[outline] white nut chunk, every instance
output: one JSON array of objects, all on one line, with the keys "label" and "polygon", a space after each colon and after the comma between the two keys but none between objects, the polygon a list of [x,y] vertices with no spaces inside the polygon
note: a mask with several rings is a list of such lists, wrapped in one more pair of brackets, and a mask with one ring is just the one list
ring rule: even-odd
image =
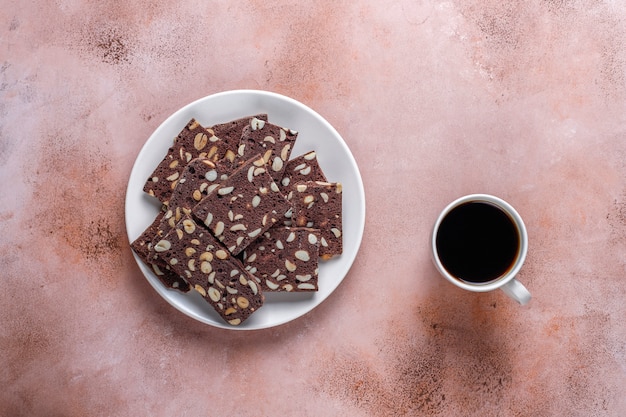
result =
[{"label": "white nut chunk", "polygon": [[206,145],[208,141],[208,139],[207,135],[201,132],[196,135],[194,139],[194,148],[197,150],[202,150]]},{"label": "white nut chunk", "polygon": [[272,170],[277,172],[282,170],[283,166],[283,158],[282,160],[279,156],[275,157],[272,163]]},{"label": "white nut chunk", "polygon": [[250,122],[250,127],[251,125],[252,130],[258,130],[263,129],[263,128],[265,125],[265,121],[256,118],[252,118]]},{"label": "white nut chunk", "polygon": [[224,224],[223,222],[219,221],[218,221],[215,227],[214,232],[216,236],[219,236],[223,234],[225,225]]},{"label": "white nut chunk", "polygon": [[215,257],[219,259],[223,260],[227,258],[228,258],[228,253],[225,251],[221,249],[220,249],[215,252]]},{"label": "white nut chunk", "polygon": [[267,281],[265,282],[268,288],[270,288],[272,290],[277,290],[279,287],[279,285],[269,280],[265,280]]},{"label": "white nut chunk", "polygon": [[302,261],[307,262],[310,260],[310,257],[308,252],[304,250],[299,250],[295,252],[295,257],[298,259]]},{"label": "white nut chunk", "polygon": [[228,187],[223,187],[218,190],[218,194],[221,195],[226,195],[232,193],[232,192],[234,189],[234,187],[232,186],[226,186]]},{"label": "white nut chunk", "polygon": [[197,284],[194,287],[195,290],[203,296],[206,296],[207,294],[204,288],[201,286]]},{"label": "white nut chunk", "polygon": [[218,302],[220,300],[221,296],[220,291],[215,288],[211,286],[208,290],[208,295],[210,299],[214,302]]},{"label": "white nut chunk", "polygon": [[208,181],[215,181],[217,178],[217,173],[215,170],[211,170],[206,172],[205,177]]},{"label": "white nut chunk", "polygon": [[302,290],[315,290],[315,286],[313,284],[309,283],[301,283],[297,285],[298,288]]},{"label": "white nut chunk", "polygon": [[296,270],[296,266],[294,263],[287,259],[285,262],[285,266],[286,268],[289,272],[293,272]]},{"label": "white nut chunk", "polygon": [[186,220],[183,220],[183,227],[186,233],[190,234],[194,232],[196,228],[195,224],[192,220],[188,219],[184,219]]},{"label": "white nut chunk", "polygon": [[170,249],[171,247],[171,243],[167,240],[161,240],[154,246],[154,250],[157,252],[164,252]]}]

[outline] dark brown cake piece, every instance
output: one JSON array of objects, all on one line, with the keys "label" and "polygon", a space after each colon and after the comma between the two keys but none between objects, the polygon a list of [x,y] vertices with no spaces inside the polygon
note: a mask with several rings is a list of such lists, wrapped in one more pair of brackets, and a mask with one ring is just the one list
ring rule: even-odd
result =
[{"label": "dark brown cake piece", "polygon": [[[258,114],[258,115],[237,119],[226,123],[214,125],[210,130],[212,129],[215,135],[223,141],[226,149],[230,150],[234,153],[236,153],[241,139],[244,127],[248,125],[250,120],[254,118],[264,121],[268,120],[267,114]],[[223,153],[217,160],[226,156]]]},{"label": "dark brown cake piece", "polygon": [[[227,179],[231,169],[229,165],[221,161],[213,162],[207,159],[197,158],[189,163],[184,169],[176,186],[169,200],[168,209],[175,212],[177,208],[179,213],[189,214],[194,206],[218,186],[223,181]],[[169,224],[173,227],[176,222],[180,220],[180,216],[174,222]]]},{"label": "dark brown cake piece", "polygon": [[[293,193],[290,191],[294,183],[305,181],[326,181],[326,178],[317,161],[317,155],[315,151],[310,151],[291,160],[286,164],[282,179],[278,185],[281,190],[286,196],[289,202]],[[282,223],[286,226],[292,226],[292,212],[290,209],[285,215]]]},{"label": "dark brown cake piece", "polygon": [[342,235],[342,183],[316,182],[302,182],[294,185],[291,202],[293,206],[292,217],[293,225],[299,227],[306,227],[320,229],[320,247],[319,251],[321,259],[327,259],[342,253],[343,246]]},{"label": "dark brown cake piece", "polygon": [[172,229],[155,244],[154,249],[156,256],[164,261],[176,272],[187,279],[190,284],[205,300],[211,304],[222,318],[231,325],[238,325],[245,321],[251,314],[263,305],[264,297],[256,280],[250,273],[246,271],[241,262],[230,254],[215,238],[209,231],[197,224],[191,216],[185,215]]},{"label": "dark brown cake piece", "polygon": [[156,229],[151,245],[152,246],[174,227],[181,220],[183,216],[191,214],[191,210],[200,200],[227,178],[228,169],[219,162],[215,163],[207,159],[200,158],[196,158],[189,163],[185,168],[170,198],[168,206],[165,206],[165,212],[161,218],[161,222]]},{"label": "dark brown cake piece", "polygon": [[189,283],[176,273],[172,271],[169,265],[159,259],[154,259],[149,265],[155,275],[166,287],[174,289],[179,291],[183,293],[187,293],[191,290]]},{"label": "dark brown cake piece", "polygon": [[222,163],[222,161],[215,162],[202,158],[196,158],[189,163],[185,168],[177,184],[170,197],[169,205],[165,206],[165,211],[152,242],[152,246],[173,228],[181,220],[184,215],[190,215],[193,207],[209,193],[228,177],[231,167],[230,162]]},{"label": "dark brown cake piece", "polygon": [[146,265],[151,268],[157,277],[166,287],[178,290],[182,292],[189,292],[189,284],[181,277],[170,269],[168,265],[164,261],[151,257],[152,241],[156,235],[164,214],[161,210],[157,215],[155,219],[149,227],[136,239],[131,244],[132,248]]},{"label": "dark brown cake piece", "polygon": [[246,161],[258,154],[262,155],[263,159],[268,164],[270,176],[278,183],[282,178],[285,166],[290,157],[293,146],[297,136],[297,132],[270,123],[256,118],[252,118],[249,123],[244,127],[238,149],[237,154],[240,161]]},{"label": "dark brown cake piece", "polygon": [[301,182],[308,181],[319,181],[326,182],[327,180],[317,160],[317,155],[315,151],[310,151],[306,153],[288,161],[285,166],[283,177],[279,183],[282,192],[287,195],[291,185]]},{"label": "dark brown cake piece", "polygon": [[148,194],[154,196],[163,203],[167,205],[169,198],[179,179],[180,175],[187,164],[193,159],[198,157],[203,153],[205,158],[209,156],[210,149],[214,148],[212,157],[217,151],[217,146],[211,144],[218,142],[216,137],[212,136],[198,121],[192,118],[174,140],[173,144],[168,150],[167,154],[155,169],[146,182],[143,189]]},{"label": "dark brown cake piece", "polygon": [[285,291],[289,292],[318,291],[318,285],[320,233],[319,229],[312,229],[308,228],[275,226],[266,231],[263,236],[250,244],[244,251],[243,262],[245,267],[260,283],[263,291]]},{"label": "dark brown cake piece", "polygon": [[151,241],[155,236],[159,227],[159,225],[164,216],[164,211],[159,211],[152,223],[145,229],[143,233],[132,242],[130,246],[137,254],[141,259],[145,261],[149,259],[151,246],[150,245]]},{"label": "dark brown cake piece", "polygon": [[[237,148],[232,144],[240,139],[244,126],[248,125],[251,119],[261,120],[267,119],[267,115],[258,115],[239,119],[223,124],[219,124],[207,129],[196,120],[192,118],[174,140],[166,155],[147,180],[143,188],[144,192],[156,197],[161,203],[167,204],[172,191],[175,187],[184,168],[194,158],[204,158],[214,161],[224,158],[230,149],[232,159]],[[235,135],[227,137],[223,135]],[[215,132],[219,132],[220,136]]]},{"label": "dark brown cake piece", "polygon": [[212,232],[216,238],[224,244],[233,255],[237,255],[251,242],[260,236],[287,212],[291,207],[268,172],[268,167],[263,158],[258,155],[242,165],[235,171],[212,192],[199,202],[192,210],[193,215],[203,222]]}]

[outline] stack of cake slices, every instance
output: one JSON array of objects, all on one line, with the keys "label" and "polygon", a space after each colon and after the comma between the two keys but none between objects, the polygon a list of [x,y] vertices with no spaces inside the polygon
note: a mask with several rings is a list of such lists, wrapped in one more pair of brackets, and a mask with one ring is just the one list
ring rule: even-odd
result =
[{"label": "stack of cake slices", "polygon": [[174,140],[166,155],[147,180],[142,190],[160,201],[162,208],[151,224],[130,246],[167,288],[183,292],[195,290],[213,307],[224,321],[234,326],[241,324],[264,304],[264,292],[301,292],[318,290],[319,263],[342,254],[342,187],[340,183],[328,181],[317,160],[316,152],[312,150],[292,158],[291,154],[299,132],[268,122],[268,115],[260,114],[206,127],[193,118]]}]

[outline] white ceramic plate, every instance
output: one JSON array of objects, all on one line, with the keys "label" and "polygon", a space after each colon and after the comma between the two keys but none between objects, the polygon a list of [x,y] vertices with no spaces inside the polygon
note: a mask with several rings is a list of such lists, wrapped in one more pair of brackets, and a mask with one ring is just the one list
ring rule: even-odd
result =
[{"label": "white ceramic plate", "polygon": [[149,268],[134,254],[137,263],[150,284],[164,299],[181,312],[197,320],[213,326],[229,329],[261,329],[279,325],[295,319],[309,312],[323,301],[337,288],[348,272],[357,254],[361,242],[365,219],[365,203],[364,188],[357,164],[347,145],[339,134],[325,119],[308,107],[293,99],[270,92],[250,90],[237,90],[219,93],[202,98],[180,109],[163,122],[150,137],[139,153],[130,176],[126,197],[125,216],[128,237],[131,243],[151,224],[158,212],[160,205],[157,200],[142,191],[145,181],[165,155],[173,140],[191,118],[196,118],[204,127],[255,114],[267,113],[269,122],[299,131],[291,156],[295,157],[311,150],[315,150],[321,167],[329,181],[343,183],[343,239],[344,251],[342,255],[320,263],[319,276],[319,291],[312,293],[266,293],[266,303],[240,326],[231,326],[224,322],[209,304],[195,291],[185,294],[164,287]]}]

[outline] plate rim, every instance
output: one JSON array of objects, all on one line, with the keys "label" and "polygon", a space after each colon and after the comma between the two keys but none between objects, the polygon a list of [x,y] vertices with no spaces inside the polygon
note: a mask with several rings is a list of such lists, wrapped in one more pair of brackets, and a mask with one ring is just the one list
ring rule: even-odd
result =
[{"label": "plate rim", "polygon": [[[366,202],[364,185],[358,164],[346,142],[336,129],[322,116],[310,107],[295,99],[285,95],[271,91],[254,89],[236,89],[217,92],[197,99],[181,107],[166,117],[148,137],[137,154],[128,178],[124,205],[126,234],[130,244],[138,236],[132,237],[128,226],[129,222],[129,206],[132,198],[131,179],[138,175],[141,168],[137,165],[150,151],[147,145],[161,135],[162,130],[165,130],[172,120],[207,101],[218,99],[224,96],[263,96],[270,99],[283,101],[292,106],[296,106],[313,117],[325,126],[343,149],[350,160],[350,165],[355,169],[356,177],[357,195],[361,197],[362,203],[359,210],[362,214],[357,219],[358,225],[354,243],[354,255],[346,263],[345,272],[327,294],[323,294],[311,307],[293,317],[282,318],[268,323],[263,323],[253,326],[246,326],[246,321],[240,326],[230,326],[225,323],[209,321],[204,317],[186,309],[181,308],[175,300],[164,295],[156,285],[162,285],[158,278],[154,277],[154,283],[146,274],[154,275],[134,251],[130,248],[134,259],[145,278],[161,298],[181,313],[204,324],[218,328],[243,331],[258,330],[277,327],[298,319],[309,313],[324,302],[329,296],[333,294],[349,273],[359,252],[364,233],[366,213]],[[174,291],[164,287],[164,291]]]}]

